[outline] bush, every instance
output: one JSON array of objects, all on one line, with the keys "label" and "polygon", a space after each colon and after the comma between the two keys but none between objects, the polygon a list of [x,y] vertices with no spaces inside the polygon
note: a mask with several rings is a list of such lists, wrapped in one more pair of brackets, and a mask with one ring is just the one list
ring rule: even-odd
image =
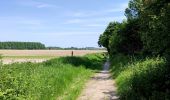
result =
[{"label": "bush", "polygon": [[110,60],[111,64],[111,68],[112,76],[115,78],[124,70],[127,68],[128,67],[126,67],[128,63],[131,63],[129,62],[131,58],[129,56],[125,56],[122,54],[115,54],[117,55],[112,56]]},{"label": "bush", "polygon": [[115,52],[116,53],[131,54],[132,55],[141,51],[143,47],[143,46],[142,42],[140,38],[139,31],[140,27],[138,23],[139,23],[138,20],[132,20],[134,21],[123,22],[119,25],[115,26],[115,31],[114,31],[112,36],[111,36],[109,45],[110,47],[111,54],[112,56]]},{"label": "bush", "polygon": [[[170,54],[170,27],[169,29],[170,23],[170,0],[130,0],[129,5],[125,12],[126,18],[127,16],[127,20],[120,23],[116,23],[106,28],[106,32],[101,35],[99,39],[100,45],[106,47],[108,51],[111,58],[112,66],[112,70],[113,76],[116,80],[118,86],[118,90],[121,99],[126,100],[170,100]],[[146,59],[142,57],[150,57]],[[140,56],[137,59],[136,56]]]},{"label": "bush", "polygon": [[170,85],[169,82],[170,82],[167,78],[166,75],[168,75],[167,71],[166,70],[166,63],[164,59],[162,58],[156,57],[158,58],[149,58],[139,61],[133,61],[133,63],[126,64],[126,68],[121,72],[120,73],[116,79],[116,81],[118,88],[118,92],[122,100],[163,100],[170,99],[169,95],[168,94],[170,93],[168,89],[169,85]]}]

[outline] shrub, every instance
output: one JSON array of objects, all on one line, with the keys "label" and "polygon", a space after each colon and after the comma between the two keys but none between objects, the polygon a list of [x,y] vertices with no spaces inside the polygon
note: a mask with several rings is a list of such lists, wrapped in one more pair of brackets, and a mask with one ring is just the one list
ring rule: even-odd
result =
[{"label": "shrub", "polygon": [[166,63],[164,59],[162,58],[156,57],[158,58],[148,58],[144,60],[134,62],[134,63],[128,65],[126,69],[120,73],[118,77],[116,78],[116,82],[118,86],[118,93],[120,94],[120,98],[123,100],[161,100],[170,99],[170,98],[168,95],[169,91],[167,87],[170,85],[170,84],[166,82],[169,82],[165,76],[166,74],[167,76],[166,67]]}]

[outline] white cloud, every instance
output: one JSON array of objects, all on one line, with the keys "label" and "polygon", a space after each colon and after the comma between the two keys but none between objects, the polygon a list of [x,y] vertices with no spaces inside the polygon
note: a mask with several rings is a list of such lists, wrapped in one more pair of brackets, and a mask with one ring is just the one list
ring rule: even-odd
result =
[{"label": "white cloud", "polygon": [[18,3],[23,6],[27,6],[39,8],[55,8],[58,6],[55,5],[42,2],[39,2],[31,0],[19,0]]},{"label": "white cloud", "polygon": [[57,36],[55,37],[60,36],[64,36],[73,35],[71,36],[76,35],[87,35],[85,36],[93,35],[97,35],[101,33],[100,31],[73,31],[67,32],[69,31],[65,32],[64,31],[62,32],[56,32],[48,33],[50,32],[46,33],[40,33],[38,34],[46,35]]},{"label": "white cloud", "polygon": [[119,6],[115,8],[109,9],[104,12],[108,13],[112,13],[116,12],[125,11],[125,10],[128,6],[128,3],[122,3],[124,4],[119,4]]},{"label": "white cloud", "polygon": [[[97,27],[101,26],[105,26],[102,24],[98,24],[101,23],[108,23],[112,21],[122,21],[122,20],[127,18],[124,16],[115,16],[113,17],[103,17],[93,18],[81,19],[83,18],[76,19],[72,19],[68,20],[63,24],[78,24],[90,26],[97,26],[95,27],[99,26]],[[91,23],[96,23],[94,24],[89,24]]]},{"label": "white cloud", "polygon": [[86,21],[82,19],[72,19],[67,21],[63,24],[75,24],[84,23]]},{"label": "white cloud", "polygon": [[0,23],[1,23],[5,26],[10,26],[8,25],[15,26],[26,26],[24,25],[29,26],[38,26],[43,24],[43,22],[41,20],[28,18],[24,17],[14,16],[11,16],[7,17],[0,17]]},{"label": "white cloud", "polygon": [[124,3],[120,5],[122,6],[120,7],[127,8],[128,7],[128,3]]},{"label": "white cloud", "polygon": [[86,26],[93,27],[105,27],[107,25],[103,24],[89,24]]},{"label": "white cloud", "polygon": [[72,16],[77,17],[83,17],[87,16],[87,14],[82,12],[72,12]]},{"label": "white cloud", "polygon": [[112,8],[106,8],[103,10],[104,9],[98,10],[93,11],[95,10],[85,11],[81,10],[83,11],[68,11],[66,14],[66,16],[73,17],[77,17],[81,18],[86,17],[92,17],[96,16],[105,15],[113,13],[124,12],[127,7],[128,7],[128,3],[121,3],[123,4],[119,4]]},{"label": "white cloud", "polygon": [[107,13],[111,13],[123,11],[126,9],[122,8],[116,8],[118,9],[114,8],[116,9],[109,9],[104,12]]},{"label": "white cloud", "polygon": [[112,17],[108,17],[96,18],[95,21],[100,22],[105,22],[116,21],[120,21],[124,19],[126,19],[126,17],[124,16],[116,16]]},{"label": "white cloud", "polygon": [[38,20],[28,19],[23,19],[18,22],[19,24],[30,25],[41,25],[43,23]]},{"label": "white cloud", "polygon": [[47,8],[56,7],[56,6],[49,4],[40,4],[35,6],[38,8]]}]

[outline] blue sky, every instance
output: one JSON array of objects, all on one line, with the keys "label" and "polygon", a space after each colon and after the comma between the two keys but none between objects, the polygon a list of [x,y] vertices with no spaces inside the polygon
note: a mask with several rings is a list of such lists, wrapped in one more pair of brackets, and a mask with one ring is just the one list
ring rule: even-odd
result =
[{"label": "blue sky", "polygon": [[124,14],[124,10],[128,5],[128,0],[1,0],[0,7],[0,41],[28,41],[41,42],[48,46],[71,47],[71,46],[78,47],[98,47],[97,43],[99,35],[103,33],[109,22],[113,21],[117,21],[121,22],[125,18]]}]

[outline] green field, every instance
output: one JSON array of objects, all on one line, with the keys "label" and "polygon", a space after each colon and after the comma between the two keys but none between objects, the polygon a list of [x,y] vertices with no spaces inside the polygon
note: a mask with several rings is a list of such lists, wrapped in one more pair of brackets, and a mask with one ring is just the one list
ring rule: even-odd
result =
[{"label": "green field", "polygon": [[52,59],[48,61],[41,63],[22,63],[20,64],[16,63],[8,65],[0,65],[0,99],[5,100],[18,100],[16,99],[24,100],[22,99],[31,100],[54,100],[58,99],[65,100],[75,100],[79,94],[87,79],[88,79],[97,71],[102,68],[102,65],[104,58],[103,54],[91,54],[81,57],[63,57]]}]

